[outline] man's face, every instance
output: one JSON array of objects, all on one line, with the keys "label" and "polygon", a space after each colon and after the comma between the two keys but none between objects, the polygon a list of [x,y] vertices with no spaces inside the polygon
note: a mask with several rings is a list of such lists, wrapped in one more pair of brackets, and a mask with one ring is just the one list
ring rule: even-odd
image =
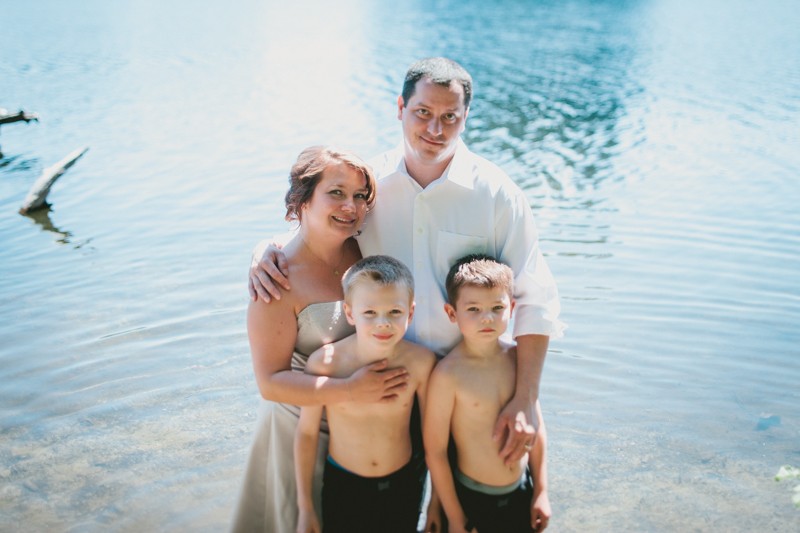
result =
[{"label": "man's face", "polygon": [[457,141],[464,129],[469,109],[464,106],[464,88],[457,82],[452,82],[448,88],[434,83],[423,77],[415,84],[415,92],[409,99],[408,104],[404,105],[402,96],[398,98],[398,119],[402,120],[404,139],[406,164],[429,165],[440,163],[448,164],[455,150]]}]

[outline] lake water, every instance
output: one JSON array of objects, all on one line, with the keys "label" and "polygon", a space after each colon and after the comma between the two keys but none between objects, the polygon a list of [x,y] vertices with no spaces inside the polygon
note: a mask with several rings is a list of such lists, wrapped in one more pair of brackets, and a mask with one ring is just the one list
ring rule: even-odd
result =
[{"label": "lake water", "polygon": [[[284,229],[282,202],[287,169],[307,144],[340,143],[368,157],[397,143],[400,133],[395,103],[406,67],[429,54],[454,56],[473,73],[477,91],[464,138],[473,149],[503,166],[528,194],[539,224],[543,247],[561,290],[567,337],[551,343],[540,393],[550,434],[551,531],[787,531],[800,529],[800,510],[791,505],[793,482],[773,480],[781,464],[800,466],[800,21],[795,1],[453,1],[411,2],[142,1],[132,2],[3,0],[0,36],[0,107],[38,112],[41,122],[2,126],[0,172],[0,531],[221,531],[229,522],[255,423],[257,400],[245,330],[246,272],[253,244]],[[49,197],[53,209],[26,218],[16,211],[41,170],[83,145],[90,151],[56,183]]]}]

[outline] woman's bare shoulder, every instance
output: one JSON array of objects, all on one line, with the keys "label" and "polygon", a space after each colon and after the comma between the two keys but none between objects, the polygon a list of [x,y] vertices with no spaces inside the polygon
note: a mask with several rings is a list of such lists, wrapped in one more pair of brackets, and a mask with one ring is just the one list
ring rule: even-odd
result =
[{"label": "woman's bare shoulder", "polygon": [[352,372],[354,347],[356,335],[353,334],[344,338],[334,342],[326,344],[316,350],[309,356],[306,368],[308,372],[313,374],[331,376],[348,375]]}]

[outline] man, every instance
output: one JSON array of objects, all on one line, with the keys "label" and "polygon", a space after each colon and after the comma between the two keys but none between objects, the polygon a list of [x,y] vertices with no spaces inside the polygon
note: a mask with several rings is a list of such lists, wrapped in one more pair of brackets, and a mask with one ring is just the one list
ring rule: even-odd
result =
[{"label": "man", "polygon": [[[378,180],[377,205],[368,215],[358,242],[364,256],[379,254],[389,255],[407,264],[413,272],[418,295],[416,317],[407,334],[409,340],[425,345],[442,358],[459,341],[459,331],[444,311],[446,300],[444,285],[449,266],[465,254],[478,253],[490,255],[509,265],[515,273],[517,315],[513,331],[518,351],[515,394],[498,417],[494,432],[494,439],[502,444],[500,455],[507,464],[514,464],[530,449],[534,441],[537,421],[535,410],[542,370],[550,337],[560,337],[565,326],[558,320],[560,308],[557,288],[539,248],[537,231],[531,210],[524,193],[495,165],[470,151],[459,138],[465,127],[472,95],[472,78],[465,69],[450,59],[438,57],[421,60],[409,68],[397,104],[404,140],[401,146],[380,156],[371,162]],[[280,292],[270,278],[287,290],[291,284],[281,272],[283,259],[271,246],[258,264],[251,267],[250,290],[252,297],[279,298]]]}]

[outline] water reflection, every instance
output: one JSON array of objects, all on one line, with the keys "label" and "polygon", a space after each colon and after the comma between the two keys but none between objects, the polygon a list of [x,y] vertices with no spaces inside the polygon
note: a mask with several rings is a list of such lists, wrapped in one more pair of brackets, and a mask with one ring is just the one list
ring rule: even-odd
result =
[{"label": "water reflection", "polygon": [[[626,117],[628,107],[635,104],[644,89],[630,74],[632,65],[638,61],[636,48],[629,38],[635,38],[641,15],[637,3],[619,3],[571,2],[566,3],[505,1],[488,10],[476,3],[439,2],[431,24],[420,30],[419,38],[434,40],[438,32],[463,37],[463,41],[448,42],[448,53],[461,57],[475,78],[476,92],[466,136],[472,148],[490,155],[535,197],[552,196],[570,205],[576,197],[581,201],[582,191],[596,189],[605,180],[624,180],[625,176],[614,172],[610,159],[631,145],[642,141],[642,126]],[[482,41],[476,46],[467,38],[479,33]],[[482,32],[481,27],[503,27],[502,31]]]},{"label": "water reflection", "polygon": [[23,158],[21,154],[13,155],[3,154],[0,158],[0,168],[4,169],[4,172],[24,172],[36,167],[39,163],[39,158]]},{"label": "water reflection", "polygon": [[[71,244],[72,233],[61,229],[54,225],[50,217],[51,209],[51,205],[45,205],[44,207],[34,210],[22,215],[30,219],[44,231],[57,235],[56,242],[60,244]],[[90,239],[85,242],[76,244],[75,243],[74,248],[79,249],[92,240]]]}]

